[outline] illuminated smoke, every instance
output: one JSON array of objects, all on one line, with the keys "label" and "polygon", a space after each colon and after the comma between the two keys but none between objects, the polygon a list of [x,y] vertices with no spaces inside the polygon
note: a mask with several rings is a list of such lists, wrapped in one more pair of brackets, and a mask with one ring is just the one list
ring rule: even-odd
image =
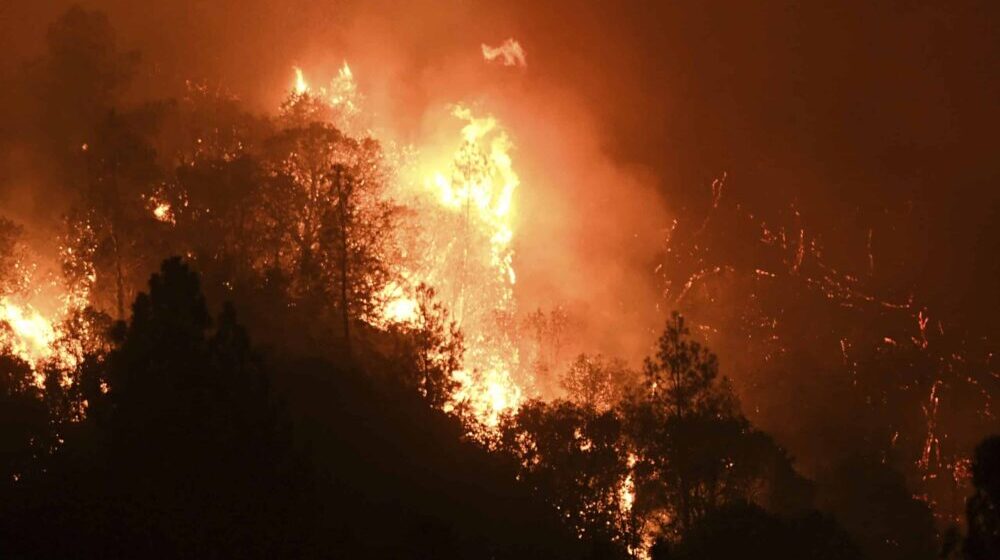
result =
[{"label": "illuminated smoke", "polygon": [[517,41],[510,37],[500,45],[496,47],[491,47],[485,44],[481,45],[482,52],[484,59],[488,62],[498,62],[507,67],[518,67],[525,68],[527,65],[525,51]]}]

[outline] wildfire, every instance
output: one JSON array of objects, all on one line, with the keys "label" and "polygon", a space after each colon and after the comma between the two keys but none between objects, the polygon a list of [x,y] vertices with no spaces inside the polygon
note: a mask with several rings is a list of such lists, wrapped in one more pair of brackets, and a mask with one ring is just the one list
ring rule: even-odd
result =
[{"label": "wildfire", "polygon": [[[461,131],[465,144],[455,156],[450,176],[440,171],[434,172],[432,180],[424,180],[429,187],[436,190],[441,204],[455,211],[463,211],[476,214],[468,219],[477,221],[489,234],[491,249],[491,265],[504,275],[511,286],[517,280],[512,265],[512,253],[509,249],[513,236],[510,214],[514,192],[520,181],[513,168],[510,153],[512,143],[506,133],[498,127],[496,119],[490,116],[480,118],[473,115],[472,110],[460,105],[453,107],[452,116],[467,122]],[[488,139],[489,149],[484,148]]]},{"label": "wildfire", "polygon": [[52,357],[54,351],[53,344],[57,337],[57,332],[51,321],[46,318],[31,306],[15,304],[7,298],[1,298],[0,303],[0,321],[10,327],[10,331],[7,335],[6,343],[14,355],[34,366],[43,362]]},{"label": "wildfire", "polygon": [[327,95],[331,106],[341,109],[345,113],[344,117],[355,117],[360,110],[358,103],[359,99],[357,91],[357,87],[351,70],[347,62],[344,62],[337,75],[331,82]]},{"label": "wildfire", "polygon": [[298,67],[294,67],[295,75],[295,80],[293,90],[297,95],[303,95],[309,91],[309,87],[304,77],[302,69]]},{"label": "wildfire", "polygon": [[[459,386],[453,397],[454,404],[464,403],[483,426],[495,427],[503,413],[517,408],[522,399],[522,389],[513,377],[518,361],[516,346],[502,324],[514,313],[513,286],[516,282],[511,245],[514,237],[513,215],[514,195],[520,183],[511,154],[513,143],[494,115],[479,115],[466,105],[455,104],[446,117],[457,120],[457,141],[451,146],[426,145],[408,147],[415,163],[410,173],[401,172],[392,188],[402,203],[412,209],[421,236],[404,241],[407,254],[420,256],[398,266],[397,274],[406,280],[407,287],[392,283],[383,291],[381,314],[370,321],[375,325],[415,322],[420,307],[409,287],[424,284],[434,288],[463,332],[467,348],[462,369],[452,373]],[[355,133],[350,124],[360,111],[360,98],[350,66],[345,62],[327,88],[311,89],[300,68],[295,68],[294,94],[302,95],[307,93],[325,101],[335,112],[336,123]]]},{"label": "wildfire", "polygon": [[295,96],[309,96],[324,102],[335,112],[336,125],[345,132],[356,135],[367,133],[367,131],[359,130],[356,121],[361,112],[362,98],[358,91],[353,72],[346,60],[326,87],[313,88],[306,79],[303,70],[298,67],[293,67],[295,75],[292,91]]},{"label": "wildfire", "polygon": [[34,373],[34,381],[40,388],[44,382],[43,369],[52,366],[63,372],[78,365],[78,353],[66,336],[64,320],[77,310],[86,307],[89,293],[86,284],[68,287],[52,280],[47,271],[48,264],[30,249],[15,247],[4,260],[6,276],[0,284],[0,353],[20,360],[26,363]]},{"label": "wildfire", "polygon": [[633,453],[629,453],[627,464],[629,468],[629,472],[619,488],[619,508],[622,513],[627,515],[631,512],[635,501],[635,485],[633,477],[633,470],[637,461],[637,456]]},{"label": "wildfire", "polygon": [[[453,378],[461,384],[453,396],[454,403],[467,403],[475,418],[484,426],[491,429],[497,426],[503,414],[518,409],[522,400],[522,389],[512,380],[510,372],[501,365],[482,372],[462,370],[454,371]],[[453,404],[447,408],[454,408]]]},{"label": "wildfire", "polygon": [[28,364],[34,373],[34,382],[39,388],[44,385],[45,379],[41,368],[48,364],[54,364],[60,370],[70,369],[77,364],[77,356],[59,344],[61,333],[58,320],[47,317],[29,304],[18,304],[3,296],[0,300],[0,347]]},{"label": "wildfire", "polygon": [[496,426],[502,414],[518,407],[522,399],[522,389],[513,379],[519,358],[510,335],[500,323],[514,314],[513,287],[516,281],[511,244],[514,236],[512,210],[514,193],[520,182],[510,154],[513,144],[494,116],[477,117],[469,107],[455,105],[450,114],[464,123],[460,131],[462,143],[444,169],[425,171],[423,183],[449,215],[434,218],[428,226],[444,230],[450,239],[424,273],[429,278],[438,278],[440,292],[451,295],[453,309],[469,344],[464,371],[455,373],[461,386],[454,398],[468,402],[476,417],[488,427]]},{"label": "wildfire", "polygon": [[153,200],[154,206],[152,212],[155,219],[161,222],[173,224],[175,223],[175,219],[173,213],[171,204],[167,202]]},{"label": "wildfire", "polygon": [[373,322],[380,324],[392,323],[399,324],[416,324],[420,311],[420,306],[417,299],[408,294],[395,282],[390,282],[383,291],[382,298],[385,302],[380,317],[374,317]]},{"label": "wildfire", "polygon": [[390,302],[386,307],[384,315],[389,320],[396,323],[405,323],[414,321],[417,315],[419,309],[419,305],[413,298],[405,297]]}]

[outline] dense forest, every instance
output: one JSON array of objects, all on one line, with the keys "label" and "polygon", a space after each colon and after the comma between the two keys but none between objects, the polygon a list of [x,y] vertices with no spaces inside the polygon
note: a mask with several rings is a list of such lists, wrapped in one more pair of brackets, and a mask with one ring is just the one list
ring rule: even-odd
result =
[{"label": "dense forest", "polygon": [[[441,241],[413,226],[419,208],[393,197],[401,151],[366,134],[349,104],[331,104],[304,86],[292,89],[276,115],[258,115],[227,92],[192,82],[183,97],[149,100],[127,95],[141,55],[118,46],[111,24],[102,12],[73,7],[49,26],[45,55],[23,67],[25,119],[14,126],[70,202],[59,220],[55,278],[66,313],[41,352],[23,341],[9,302],[40,287],[42,275],[27,225],[4,216],[0,226],[0,395],[1,469],[0,550],[6,558],[140,557],[383,558],[637,558],[1000,559],[1000,435],[984,439],[963,462],[964,478],[948,487],[964,489],[964,517],[941,514],[909,485],[889,419],[871,418],[872,437],[845,444],[833,467],[806,475],[790,451],[750,419],[724,363],[682,313],[669,313],[641,366],[597,351],[584,351],[569,359],[544,361],[546,335],[539,334],[532,375],[541,389],[513,407],[504,402],[487,413],[469,391],[481,371],[462,368],[492,358],[463,325],[493,321],[501,333],[512,320],[506,307],[474,309],[472,289],[503,300],[510,254],[493,239],[448,250],[445,269],[478,278],[450,290],[412,281],[412,313],[403,321],[386,320],[384,312],[407,275],[400,272]],[[453,176],[475,183],[479,153],[470,141]],[[539,311],[530,325],[551,335],[559,316]],[[479,257],[498,266],[500,281],[467,263]],[[499,334],[492,348],[512,344]]]}]

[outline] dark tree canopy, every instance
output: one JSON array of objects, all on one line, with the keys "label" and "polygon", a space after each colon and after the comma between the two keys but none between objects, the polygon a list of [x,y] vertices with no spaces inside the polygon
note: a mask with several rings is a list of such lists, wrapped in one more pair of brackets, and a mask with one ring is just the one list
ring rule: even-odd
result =
[{"label": "dark tree canopy", "polygon": [[759,507],[743,503],[734,503],[712,512],[700,520],[675,544],[662,542],[653,547],[652,560],[727,560],[739,558],[769,559],[861,560],[865,557],[849,537],[833,520],[818,513],[786,518],[770,514]]},{"label": "dark tree canopy", "polygon": [[646,360],[644,384],[625,401],[623,409],[630,441],[638,457],[636,465],[636,509],[647,514],[666,508],[671,514],[669,524],[673,530],[685,530],[700,518],[717,508],[736,501],[747,500],[781,511],[796,511],[811,507],[812,487],[793,469],[791,457],[771,437],[752,426],[742,413],[727,379],[719,377],[717,357],[692,338],[683,318],[674,313],[658,343],[656,356]]},{"label": "dark tree canopy", "polygon": [[[107,357],[82,368],[81,382],[88,397],[86,419],[61,426],[64,443],[38,468],[10,487],[12,498],[2,507],[1,551],[27,557],[326,557],[571,558],[581,557],[583,549],[550,507],[534,500],[506,466],[478,444],[463,441],[461,423],[428,404],[427,385],[415,386],[364,372],[356,363],[274,356],[265,360],[254,348],[233,307],[226,303],[214,319],[201,289],[199,275],[179,258],[166,260],[133,305],[132,319],[113,328],[114,347]],[[47,413],[26,363],[4,359],[0,413],[19,419],[4,426],[6,473],[20,475],[49,425]]]},{"label": "dark tree canopy", "polygon": [[856,456],[838,466],[829,477],[819,479],[824,492],[819,496],[820,505],[842,524],[869,557],[891,559],[931,559],[937,557],[939,546],[932,512],[926,503],[914,498],[901,474],[878,458]]},{"label": "dark tree canopy", "polygon": [[992,436],[979,444],[975,451],[972,466],[972,480],[975,490],[974,494],[967,500],[967,517],[968,535],[964,544],[964,555],[969,560],[983,560],[1000,557],[1000,436]]}]

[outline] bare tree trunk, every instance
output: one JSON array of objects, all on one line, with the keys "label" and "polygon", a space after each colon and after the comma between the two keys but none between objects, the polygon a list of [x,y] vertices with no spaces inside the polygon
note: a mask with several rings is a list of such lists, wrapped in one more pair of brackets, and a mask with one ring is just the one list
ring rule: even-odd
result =
[{"label": "bare tree trunk", "polygon": [[116,274],[116,289],[117,311],[117,320],[125,320],[125,286],[120,246],[117,231],[112,231],[112,242],[114,247]]},{"label": "bare tree trunk", "polygon": [[349,229],[348,225],[349,217],[347,207],[350,195],[344,181],[350,181],[351,177],[346,177],[343,169],[340,165],[334,167],[334,179],[337,190],[338,200],[340,244],[339,267],[340,279],[340,300],[343,331],[346,351],[349,357],[352,355],[349,302],[348,292],[349,270],[349,262],[348,241]]},{"label": "bare tree trunk", "polygon": [[125,285],[120,242],[119,235],[119,229],[121,210],[121,204],[118,185],[118,170],[119,164],[117,151],[115,152],[112,167],[111,177],[112,191],[114,199],[114,207],[112,208],[111,231],[111,237],[114,250],[116,275],[116,286],[117,320],[125,320]]}]

